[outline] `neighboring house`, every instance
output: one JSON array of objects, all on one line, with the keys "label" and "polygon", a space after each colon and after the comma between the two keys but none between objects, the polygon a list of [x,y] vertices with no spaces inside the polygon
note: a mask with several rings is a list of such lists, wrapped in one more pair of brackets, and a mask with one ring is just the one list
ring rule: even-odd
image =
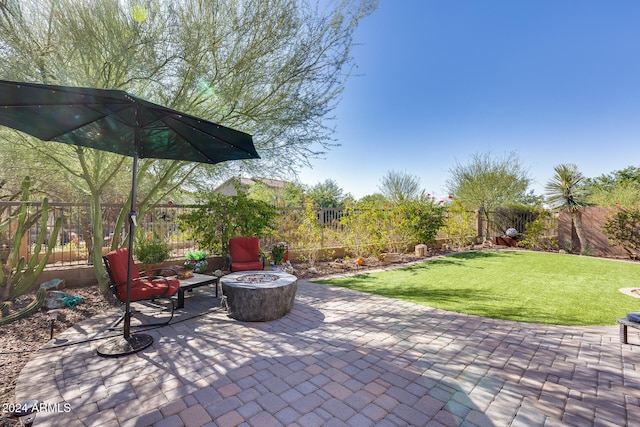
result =
[{"label": "neighboring house", "polygon": [[241,188],[247,190],[252,186],[258,183],[264,184],[267,188],[272,189],[277,193],[289,183],[285,181],[263,178],[244,178],[232,177],[221,184],[213,191],[229,196],[237,195],[236,188],[236,184],[239,183]]}]

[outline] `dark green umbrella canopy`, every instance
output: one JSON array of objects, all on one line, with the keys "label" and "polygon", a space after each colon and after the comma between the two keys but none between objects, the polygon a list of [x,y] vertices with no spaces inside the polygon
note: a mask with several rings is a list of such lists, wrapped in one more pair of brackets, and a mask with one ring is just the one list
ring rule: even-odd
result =
[{"label": "dark green umbrella canopy", "polygon": [[[135,149],[140,158],[155,158],[181,160],[213,164],[229,160],[259,158],[250,135],[138,98],[124,91],[47,85],[0,80],[0,124],[29,134],[41,139],[88,147],[134,157]],[[136,141],[136,128],[140,134]]]},{"label": "dark green umbrella canopy", "polygon": [[[259,158],[250,135],[138,98],[124,91],[47,85],[0,80],[0,124],[29,134],[41,139],[92,148],[133,157],[131,196],[131,207],[129,215],[129,254],[133,254],[133,238],[136,222],[136,182],[138,158],[156,158],[189,161],[213,164],[229,160]],[[133,260],[129,257],[123,338],[110,341],[99,348],[98,353],[105,356],[118,356],[140,351],[153,343],[151,335],[141,334],[130,335],[130,292]]]}]

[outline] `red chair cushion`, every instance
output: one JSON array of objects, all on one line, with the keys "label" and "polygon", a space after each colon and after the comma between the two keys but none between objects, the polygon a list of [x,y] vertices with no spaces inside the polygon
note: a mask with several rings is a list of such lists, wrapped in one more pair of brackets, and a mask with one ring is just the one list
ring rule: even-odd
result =
[{"label": "red chair cushion", "polygon": [[263,267],[262,261],[254,261],[250,262],[236,263],[234,260],[232,263],[232,267],[234,272],[239,271],[259,270],[263,270],[264,266]]},{"label": "red chair cushion", "polygon": [[[155,297],[168,297],[172,296],[177,292],[180,285],[179,280],[173,278],[159,279],[149,279],[142,278],[131,282],[130,299],[132,301],[146,300]],[[120,285],[118,291],[118,298],[124,300],[126,297],[126,282],[124,285]]]},{"label": "red chair cushion", "polygon": [[[108,267],[110,271],[110,275],[115,285],[126,283],[127,277],[128,261],[129,257],[127,248],[122,248],[109,252],[106,256],[108,263]],[[135,263],[132,264],[132,280],[140,277],[139,271]]]},{"label": "red chair cushion", "polygon": [[257,237],[239,237],[230,239],[229,244],[229,249],[234,267],[235,267],[236,263],[242,263],[260,261],[259,240]]},{"label": "red chair cushion", "polygon": [[[150,299],[154,297],[169,297],[174,295],[178,290],[180,283],[178,279],[170,278],[141,277],[137,267],[134,262],[132,265],[132,279],[130,293],[130,300],[134,301]],[[126,298],[126,291],[128,260],[128,248],[122,248],[111,252],[104,256],[107,260],[107,266],[116,291],[116,297],[123,302]]]}]

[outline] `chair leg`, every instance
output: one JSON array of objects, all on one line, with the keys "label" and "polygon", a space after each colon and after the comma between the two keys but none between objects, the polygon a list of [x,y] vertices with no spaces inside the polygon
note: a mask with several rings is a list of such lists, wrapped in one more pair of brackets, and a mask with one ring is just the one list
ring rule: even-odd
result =
[{"label": "chair leg", "polygon": [[628,332],[627,325],[621,324],[620,325],[620,339],[621,343],[626,344],[628,343]]},{"label": "chair leg", "polygon": [[168,320],[155,323],[151,323],[140,325],[137,326],[139,327],[156,326],[161,326],[166,325],[170,323],[174,316],[175,307],[175,303],[173,299],[171,297],[167,297],[169,298],[165,298],[169,301],[170,307],[170,316]]}]

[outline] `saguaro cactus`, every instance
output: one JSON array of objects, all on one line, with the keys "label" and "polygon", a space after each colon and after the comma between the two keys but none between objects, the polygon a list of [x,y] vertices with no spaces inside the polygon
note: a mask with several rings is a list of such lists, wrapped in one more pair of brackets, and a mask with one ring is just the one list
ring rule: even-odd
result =
[{"label": "saguaro cactus", "polygon": [[[27,208],[30,188],[30,180],[28,176],[23,180],[22,187],[21,207],[17,214],[8,216],[0,221],[0,232],[6,232],[10,227],[15,229],[10,240],[8,257],[2,266],[0,277],[0,287],[3,301],[0,305],[0,312],[3,317],[11,306],[13,300],[28,291],[33,285],[45,267],[48,259],[56,244],[57,238],[51,238],[46,245],[44,243],[47,235],[48,215],[48,199],[43,199],[39,213],[34,215],[30,215]],[[24,256],[20,256],[20,245],[30,226],[36,222],[39,214],[40,218],[40,228],[31,258],[27,261]],[[11,315],[12,320],[29,315],[42,304],[42,295],[38,294],[32,303],[21,312]],[[51,236],[57,236],[61,226],[61,218],[57,218]],[[45,251],[41,259],[39,256],[45,245]],[[4,323],[0,317],[0,324]]]}]

